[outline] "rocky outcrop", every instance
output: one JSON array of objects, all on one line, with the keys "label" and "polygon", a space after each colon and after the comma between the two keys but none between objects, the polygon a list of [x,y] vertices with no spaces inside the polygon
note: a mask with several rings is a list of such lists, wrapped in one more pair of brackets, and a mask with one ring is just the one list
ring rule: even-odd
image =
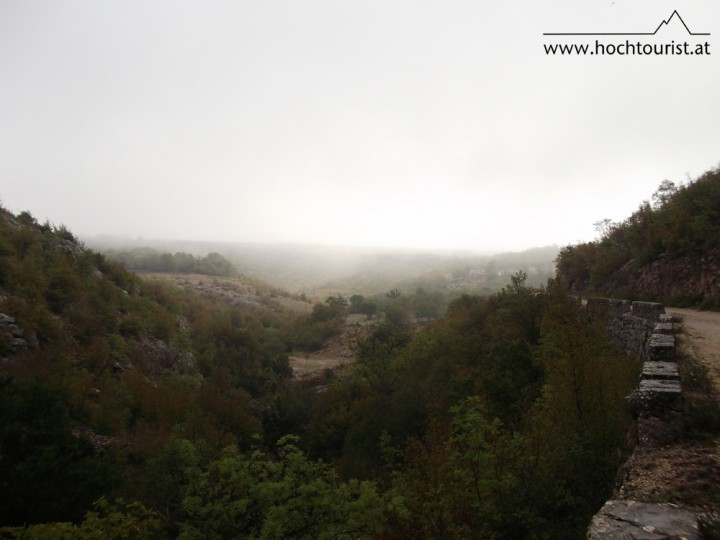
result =
[{"label": "rocky outcrop", "polygon": [[591,293],[604,295],[654,299],[665,302],[693,305],[704,301],[720,305],[720,249],[716,248],[701,255],[690,255],[673,259],[666,256],[646,265],[640,265],[636,260],[631,260],[610,276],[593,284],[585,283],[570,283],[568,288],[576,294]]},{"label": "rocky outcrop", "polygon": [[[145,368],[150,369],[157,375],[165,372],[169,372],[181,374],[196,374],[197,368],[193,353],[173,344],[169,344],[163,340],[158,339],[151,337],[145,337],[136,344],[135,351],[137,356],[152,359],[150,365]],[[129,363],[124,364],[117,362],[112,366],[113,372],[118,373],[134,369],[133,365]]]},{"label": "rocky outcrop", "polygon": [[38,348],[38,343],[37,338],[34,333],[29,332],[17,325],[14,318],[3,313],[0,313],[0,359],[4,359],[6,356],[16,354],[30,348]]},{"label": "rocky outcrop", "polygon": [[688,256],[677,259],[662,258],[650,264],[640,268],[634,272],[633,286],[639,293],[647,295],[651,293],[664,298],[682,297],[691,298],[701,296],[705,299],[720,302],[720,250],[716,249],[705,253],[702,257],[696,256]]}]

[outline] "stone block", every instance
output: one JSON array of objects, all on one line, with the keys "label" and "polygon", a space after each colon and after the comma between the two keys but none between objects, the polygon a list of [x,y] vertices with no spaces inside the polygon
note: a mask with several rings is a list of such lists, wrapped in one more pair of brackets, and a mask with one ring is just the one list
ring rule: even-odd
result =
[{"label": "stone block", "polygon": [[650,393],[665,396],[669,399],[673,399],[682,393],[680,381],[674,380],[644,379],[640,381],[638,389],[641,392]]},{"label": "stone block", "polygon": [[626,399],[632,413],[638,416],[647,413],[657,414],[661,416],[672,411],[678,411],[682,410],[682,388],[679,380],[667,379],[641,379],[640,384]]},{"label": "stone block", "polygon": [[649,360],[657,360],[659,361],[672,359],[675,354],[675,338],[673,335],[653,333],[651,337],[649,345]]},{"label": "stone block", "polygon": [[695,514],[671,504],[657,504],[623,500],[610,500],[603,507],[592,519],[587,536],[588,540],[625,540],[629,539],[640,540],[660,540],[675,539],[702,540],[699,517]]},{"label": "stone block", "polygon": [[654,327],[654,333],[672,335],[674,332],[674,326],[672,322],[657,322]]},{"label": "stone block", "polygon": [[642,379],[678,380],[679,382],[680,378],[677,362],[669,362],[646,361],[643,365],[642,376],[641,374]]}]

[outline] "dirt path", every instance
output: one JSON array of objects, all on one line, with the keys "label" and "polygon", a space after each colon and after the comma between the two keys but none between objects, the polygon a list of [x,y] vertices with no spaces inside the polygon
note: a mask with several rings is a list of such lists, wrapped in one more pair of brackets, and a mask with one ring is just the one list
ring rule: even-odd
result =
[{"label": "dirt path", "polygon": [[306,376],[316,374],[327,369],[335,369],[341,366],[350,364],[353,360],[352,358],[325,356],[313,353],[306,355],[293,355],[289,356],[290,364],[293,370],[293,374],[295,378],[302,378]]},{"label": "dirt path", "polygon": [[681,324],[684,334],[687,338],[696,356],[708,369],[716,393],[720,393],[720,312],[700,311],[690,309],[666,308],[667,312],[678,316],[681,320]]}]

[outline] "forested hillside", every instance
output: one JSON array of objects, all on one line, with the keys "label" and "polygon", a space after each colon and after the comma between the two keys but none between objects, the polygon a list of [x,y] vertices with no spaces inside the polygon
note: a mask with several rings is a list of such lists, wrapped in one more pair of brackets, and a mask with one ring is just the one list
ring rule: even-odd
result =
[{"label": "forested hillside", "polygon": [[211,456],[227,445],[250,448],[254,436],[262,432],[261,411],[253,404],[275,390],[289,374],[287,355],[278,334],[282,321],[267,310],[239,310],[207,300],[164,282],[145,282],[116,263],[82,247],[66,228],[39,224],[27,211],[15,217],[3,209],[0,218],[0,312],[4,313],[0,337],[0,415],[1,505],[0,522],[6,525],[81,518],[95,500],[104,496],[126,496],[153,505],[159,495],[148,478],[149,467],[180,437],[187,438]]},{"label": "forested hillside", "polygon": [[[610,493],[625,444],[628,422],[622,399],[635,385],[637,370],[611,347],[602,329],[589,324],[578,304],[553,282],[542,288],[529,287],[524,274],[518,272],[500,292],[486,297],[464,295],[450,303],[442,319],[435,313],[417,325],[419,307],[435,301],[420,289],[412,298],[393,290],[369,314],[365,297],[331,297],[302,317],[251,306],[235,307],[161,281],[142,279],[80,244],[67,229],[39,223],[27,212],[15,216],[3,210],[0,216],[0,501],[0,535],[7,538],[356,538],[582,538],[589,519]],[[351,375],[338,378],[327,372],[323,388],[290,378],[287,354],[296,347],[311,349],[352,309],[376,322],[356,344]]]},{"label": "forested hillside", "polygon": [[606,220],[597,224],[601,237],[596,241],[565,247],[559,255],[557,262],[558,276],[570,290],[580,293],[613,296],[633,299],[656,300],[676,305],[720,306],[720,169],[713,169],[695,180],[679,186],[665,180],[653,195],[651,201],[644,201],[632,215],[622,222],[616,223]]}]

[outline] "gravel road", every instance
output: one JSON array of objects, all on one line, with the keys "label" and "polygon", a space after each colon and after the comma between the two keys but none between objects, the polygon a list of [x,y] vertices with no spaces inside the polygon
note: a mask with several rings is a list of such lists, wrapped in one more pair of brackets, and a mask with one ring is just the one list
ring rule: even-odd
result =
[{"label": "gravel road", "polygon": [[720,392],[720,312],[704,311],[699,311],[691,309],[666,308],[667,312],[678,316],[682,320],[681,325],[697,358],[708,368],[716,392]]}]

